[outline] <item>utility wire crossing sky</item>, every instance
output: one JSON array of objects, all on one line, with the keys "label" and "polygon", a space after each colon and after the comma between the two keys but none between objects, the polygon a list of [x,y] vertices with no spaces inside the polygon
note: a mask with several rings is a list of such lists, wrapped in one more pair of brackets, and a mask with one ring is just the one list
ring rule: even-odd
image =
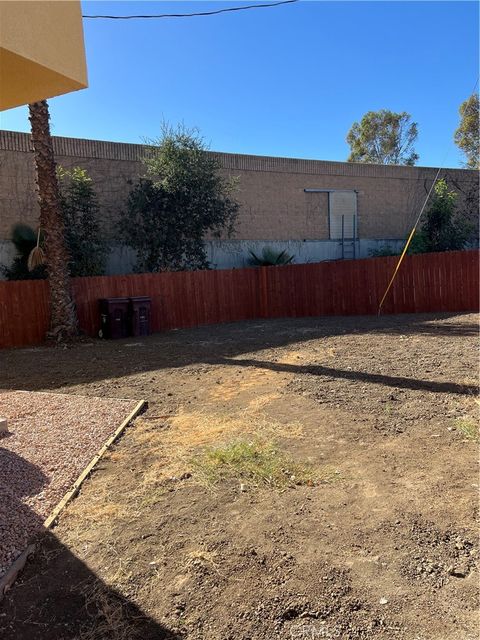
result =
[{"label": "utility wire crossing sky", "polygon": [[232,7],[209,11],[189,13],[165,14],[133,15],[83,15],[83,18],[98,19],[114,19],[118,20],[141,19],[153,19],[174,18],[201,17],[205,16],[218,15],[224,13],[263,8],[269,8],[287,4],[291,4],[300,1],[298,0],[282,0],[279,2],[264,4],[259,3],[252,5]]},{"label": "utility wire crossing sky", "polygon": [[[211,18],[171,19],[84,19],[84,29],[89,78],[89,88],[50,100],[53,135],[139,143],[159,135],[162,121],[198,128],[212,149],[227,152],[346,161],[350,151],[345,139],[351,125],[369,111],[383,109],[410,113],[419,130],[416,150],[420,156],[418,164],[438,167],[446,156],[445,166],[462,166],[463,158],[452,139],[459,122],[458,106],[468,97],[478,72],[479,46],[478,27],[479,7],[477,2],[317,2],[258,3],[248,2],[82,2],[82,14],[93,16],[116,16],[212,14]],[[1,113],[1,127],[9,130],[30,131],[26,107]]]}]

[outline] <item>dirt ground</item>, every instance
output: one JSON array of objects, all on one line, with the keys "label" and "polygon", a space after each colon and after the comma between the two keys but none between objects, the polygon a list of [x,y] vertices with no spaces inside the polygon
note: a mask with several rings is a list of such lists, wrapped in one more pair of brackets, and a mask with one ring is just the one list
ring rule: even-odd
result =
[{"label": "dirt ground", "polygon": [[[0,352],[1,388],[49,390],[68,393],[149,400],[149,407],[103,460],[25,570],[0,607],[1,639],[96,640],[172,639],[203,640],[339,639],[472,640],[478,637],[478,486],[477,316],[444,314],[388,317],[328,318],[248,322],[167,333],[140,340],[82,343],[67,349],[43,348]],[[211,483],[201,474],[206,453],[233,442],[256,443],[271,442],[285,462],[286,484],[256,481],[233,466]],[[313,473],[313,481],[301,482],[291,470],[303,466]]]}]

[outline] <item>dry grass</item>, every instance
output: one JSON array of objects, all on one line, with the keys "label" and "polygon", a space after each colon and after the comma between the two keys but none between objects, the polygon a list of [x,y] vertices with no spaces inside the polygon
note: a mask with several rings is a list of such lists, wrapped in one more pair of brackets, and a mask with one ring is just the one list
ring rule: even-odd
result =
[{"label": "dry grass", "polygon": [[112,493],[109,486],[99,483],[94,492],[89,482],[82,492],[88,492],[88,500],[74,500],[67,507],[63,517],[67,524],[71,519],[75,522],[75,526],[66,528],[66,538],[71,544],[82,545],[87,548],[92,540],[98,539],[98,532],[101,531],[104,544],[108,545],[115,537],[115,530],[119,523],[128,522],[135,515],[132,511],[132,505],[127,502],[112,499]]},{"label": "dry grass", "polygon": [[[217,413],[205,411],[182,411],[176,416],[169,419],[167,423],[156,423],[140,417],[136,422],[136,428],[134,434],[137,444],[145,448],[148,453],[148,460],[142,481],[143,487],[150,490],[161,485],[172,478],[178,478],[185,474],[193,472],[192,461],[198,451],[210,447],[242,437],[279,438],[296,438],[301,436],[303,429],[299,423],[282,424],[263,413],[263,403],[259,402],[244,411],[232,413]],[[146,501],[156,500],[154,496],[146,496]]]},{"label": "dry grass", "polygon": [[187,558],[186,565],[186,569],[193,567],[196,567],[204,565],[209,565],[213,567],[217,570],[217,564],[215,560],[217,556],[216,552],[199,549],[188,553]]},{"label": "dry grass", "polygon": [[126,604],[121,597],[116,595],[99,581],[93,583],[89,582],[81,589],[85,599],[85,611],[88,618],[79,632],[78,640],[103,640],[107,638],[114,640],[132,640],[139,637],[136,631],[137,621],[130,619]]}]

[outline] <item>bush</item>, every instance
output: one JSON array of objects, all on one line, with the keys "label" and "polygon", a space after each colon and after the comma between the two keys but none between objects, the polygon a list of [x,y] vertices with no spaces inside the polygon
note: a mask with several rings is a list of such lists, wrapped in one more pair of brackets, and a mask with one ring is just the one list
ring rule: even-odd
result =
[{"label": "bush", "polygon": [[286,250],[280,251],[268,247],[264,247],[261,256],[257,256],[252,250],[248,250],[252,257],[249,262],[253,266],[276,266],[285,265],[294,262],[294,255],[289,255]]},{"label": "bush", "polygon": [[61,198],[61,204],[65,227],[65,240],[70,257],[69,268],[71,276],[91,276],[104,274],[106,263],[108,247],[106,241],[101,237],[100,222],[100,210],[92,180],[84,169],[76,167],[69,171],[59,167],[58,175]]},{"label": "bush", "polygon": [[426,213],[426,217],[421,228],[414,237],[409,249],[409,253],[439,252],[463,249],[472,233],[471,225],[462,217],[456,214],[456,200],[457,194],[449,189],[445,179],[440,179],[434,187],[434,194]]},{"label": "bush", "polygon": [[121,240],[135,251],[137,259],[135,270],[139,272],[152,272],[168,270],[204,269],[209,267],[204,246],[204,238],[207,232],[217,237],[223,232],[231,236],[239,207],[232,194],[235,188],[235,181],[225,179],[219,174],[220,164],[213,154],[208,153],[203,141],[196,132],[187,130],[183,127],[172,128],[164,125],[162,135],[153,148],[149,148],[145,160],[146,173],[132,189],[129,196],[126,210],[121,217],[119,227]]},{"label": "bush", "polygon": [[386,245],[377,249],[373,249],[369,251],[369,256],[372,257],[385,257],[396,256],[400,254],[401,253],[397,250],[393,249]]}]

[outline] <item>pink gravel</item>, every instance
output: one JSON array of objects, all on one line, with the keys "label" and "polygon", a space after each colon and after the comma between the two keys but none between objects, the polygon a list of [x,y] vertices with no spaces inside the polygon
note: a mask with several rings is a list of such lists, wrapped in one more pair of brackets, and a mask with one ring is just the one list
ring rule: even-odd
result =
[{"label": "pink gravel", "polygon": [[51,393],[15,391],[0,393],[0,416],[8,419],[8,435],[0,437],[0,577],[38,532],[42,530],[44,521],[100,448],[135,407],[139,401]]}]

